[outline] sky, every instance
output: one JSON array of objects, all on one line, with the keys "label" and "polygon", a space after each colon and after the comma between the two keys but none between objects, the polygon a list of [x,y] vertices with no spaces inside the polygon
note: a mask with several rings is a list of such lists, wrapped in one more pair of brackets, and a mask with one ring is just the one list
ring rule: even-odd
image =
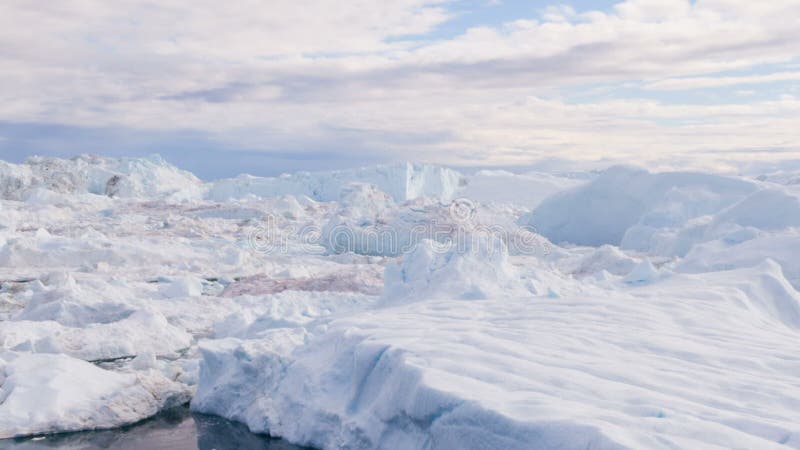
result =
[{"label": "sky", "polygon": [[69,157],[85,152],[119,157],[156,154],[205,178],[349,167],[406,160],[462,167],[533,167],[544,164],[601,164],[621,162],[656,168],[690,167],[733,172],[753,164],[781,167],[800,160],[800,0],[635,0],[619,1],[403,0],[381,1],[311,0],[147,0],[61,0],[57,2],[0,1],[0,159],[18,162],[33,154]]}]

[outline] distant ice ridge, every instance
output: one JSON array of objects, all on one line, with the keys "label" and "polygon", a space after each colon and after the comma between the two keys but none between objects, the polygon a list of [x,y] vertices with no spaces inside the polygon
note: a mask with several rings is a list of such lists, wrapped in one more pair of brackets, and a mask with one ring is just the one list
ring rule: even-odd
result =
[{"label": "distant ice ridge", "polygon": [[256,177],[245,175],[230,179],[215,181],[208,192],[208,199],[222,201],[250,196],[269,197],[284,195],[304,195],[319,201],[335,201],[344,187],[350,183],[357,182],[372,184],[388,194],[396,201],[400,202],[424,196],[447,201],[451,199],[464,182],[461,174],[451,169],[435,166],[407,163],[325,172],[300,172],[273,177]]},{"label": "distant ice ridge", "polygon": [[90,155],[82,155],[68,160],[50,157],[31,157],[25,163],[17,165],[0,161],[0,197],[12,200],[25,200],[43,190],[63,194],[78,194],[87,193],[126,198],[149,198],[183,194],[197,196],[202,190],[202,182],[190,173],[176,168],[157,155],[146,158],[107,158]]},{"label": "distant ice ridge", "polygon": [[[318,201],[336,201],[343,187],[355,182],[373,184],[399,202],[424,197],[445,201],[451,200],[466,183],[464,176],[451,169],[430,165],[405,163],[323,172],[300,172],[273,177],[258,177],[247,175],[204,183],[188,172],[175,168],[157,155],[145,158],[108,158],[91,155],[82,155],[68,160],[50,157],[32,157],[22,164],[12,164],[0,161],[0,197],[12,200],[23,200],[56,194],[78,194],[87,193],[125,198],[169,198],[178,200],[206,198],[215,202],[257,197],[276,197],[285,195],[306,196]],[[52,194],[42,194],[42,189]]]}]

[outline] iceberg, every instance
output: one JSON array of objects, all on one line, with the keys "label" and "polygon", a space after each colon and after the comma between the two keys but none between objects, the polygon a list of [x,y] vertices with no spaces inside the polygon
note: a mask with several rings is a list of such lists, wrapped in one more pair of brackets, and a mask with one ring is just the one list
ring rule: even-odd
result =
[{"label": "iceberg", "polygon": [[[483,299],[470,301],[430,299],[372,310],[337,319],[306,343],[281,334],[254,341],[229,341],[204,347],[199,390],[191,406],[197,411],[217,414],[246,423],[252,430],[271,433],[297,443],[327,449],[344,447],[386,449],[445,448],[605,448],[744,447],[777,448],[783,443],[800,444],[794,413],[799,398],[793,393],[795,360],[784,360],[795,352],[790,336],[797,336],[777,319],[790,306],[764,309],[754,321],[750,306],[739,304],[740,299],[761,299],[761,291],[741,290],[743,278],[772,268],[715,277],[715,290],[704,289],[706,279],[675,276],[664,282],[636,286],[622,292],[596,289],[577,295]],[[748,405],[737,402],[740,398],[752,398]]]}]

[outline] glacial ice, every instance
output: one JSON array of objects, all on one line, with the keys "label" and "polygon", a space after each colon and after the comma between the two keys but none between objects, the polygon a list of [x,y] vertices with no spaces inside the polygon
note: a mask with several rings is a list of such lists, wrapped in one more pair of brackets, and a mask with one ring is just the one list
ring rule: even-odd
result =
[{"label": "glacial ice", "polygon": [[52,432],[114,427],[135,422],[191,398],[192,409],[240,421],[253,430],[324,449],[581,448],[800,448],[800,358],[797,351],[800,334],[800,193],[786,172],[753,178],[699,173],[654,173],[622,166],[582,176],[481,170],[470,174],[433,166],[406,164],[265,178],[250,177],[204,182],[158,158],[120,159],[83,156],[69,160],[36,157],[23,164],[0,163],[0,438]]}]

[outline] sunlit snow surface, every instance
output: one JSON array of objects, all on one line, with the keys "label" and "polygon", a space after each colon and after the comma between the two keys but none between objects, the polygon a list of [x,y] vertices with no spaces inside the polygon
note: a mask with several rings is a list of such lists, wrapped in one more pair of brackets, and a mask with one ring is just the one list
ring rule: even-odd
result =
[{"label": "sunlit snow surface", "polygon": [[405,164],[322,173],[302,173],[272,178],[241,177],[207,183],[158,159],[113,159],[85,156],[71,160],[38,158],[21,165],[0,163],[0,438],[64,431],[110,428],[131,424],[191,399],[192,409],[243,422],[252,430],[318,448],[448,449],[625,448],[800,448],[800,189],[790,173],[735,177],[692,173],[659,173],[617,166],[599,173],[512,173],[492,170],[466,174],[445,168]]}]

